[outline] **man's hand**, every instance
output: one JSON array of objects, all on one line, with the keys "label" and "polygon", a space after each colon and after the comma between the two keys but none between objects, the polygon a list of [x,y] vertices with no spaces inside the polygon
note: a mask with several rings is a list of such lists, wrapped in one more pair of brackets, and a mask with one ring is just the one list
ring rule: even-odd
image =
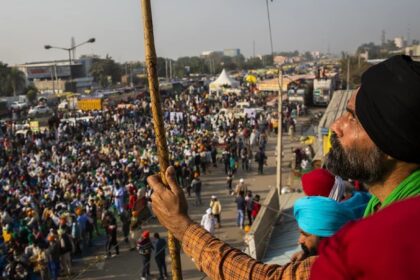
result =
[{"label": "man's hand", "polygon": [[186,230],[193,222],[188,215],[188,204],[182,189],[177,184],[175,178],[175,170],[171,165],[166,171],[166,177],[169,187],[167,187],[163,184],[159,175],[154,175],[147,178],[148,183],[154,191],[151,197],[152,201],[152,208],[160,223],[171,232],[174,234],[177,239],[181,241]]},{"label": "man's hand", "polygon": [[290,257],[291,262],[296,262],[301,261],[307,257],[305,253],[303,252],[305,251],[299,251],[295,253],[294,253],[291,258]]}]

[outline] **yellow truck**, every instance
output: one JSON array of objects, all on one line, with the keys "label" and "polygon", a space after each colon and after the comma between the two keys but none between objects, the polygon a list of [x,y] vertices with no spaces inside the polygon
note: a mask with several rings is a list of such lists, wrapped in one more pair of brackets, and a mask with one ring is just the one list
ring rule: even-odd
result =
[{"label": "yellow truck", "polygon": [[78,100],[77,105],[78,109],[83,111],[98,110],[102,110],[103,104],[102,99],[100,98],[91,98],[89,99],[82,99]]}]

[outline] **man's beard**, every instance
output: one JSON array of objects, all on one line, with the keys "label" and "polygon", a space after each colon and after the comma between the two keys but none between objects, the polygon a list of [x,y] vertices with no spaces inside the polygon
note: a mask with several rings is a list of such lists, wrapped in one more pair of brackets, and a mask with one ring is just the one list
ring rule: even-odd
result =
[{"label": "man's beard", "polygon": [[334,174],[346,179],[350,179],[359,180],[367,184],[383,181],[390,168],[389,164],[385,164],[386,154],[381,151],[376,145],[370,150],[360,149],[353,147],[345,151],[338,139],[337,134],[331,134],[331,144],[332,148],[327,155],[326,164],[327,169]]},{"label": "man's beard", "polygon": [[304,253],[305,257],[315,256],[318,255],[317,250],[316,248],[311,248],[309,249],[306,245],[302,244],[301,243],[301,248]]}]

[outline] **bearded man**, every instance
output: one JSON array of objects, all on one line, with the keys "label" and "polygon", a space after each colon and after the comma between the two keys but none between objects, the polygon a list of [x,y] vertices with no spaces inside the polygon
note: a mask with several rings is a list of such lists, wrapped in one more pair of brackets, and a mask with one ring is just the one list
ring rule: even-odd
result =
[{"label": "bearded man", "polygon": [[153,208],[160,222],[174,234],[177,239],[181,240],[184,252],[193,257],[196,265],[212,279],[304,279],[309,277],[308,271],[312,265],[311,278],[318,279],[420,279],[420,271],[417,264],[420,257],[420,243],[416,242],[420,224],[418,217],[420,210],[420,198],[406,199],[420,194],[420,63],[414,62],[409,56],[395,56],[368,69],[363,75],[361,86],[349,100],[346,113],[333,124],[332,150],[327,159],[327,167],[333,173],[342,177],[359,180],[367,184],[369,190],[373,195],[365,211],[367,218],[346,226],[334,236],[323,240],[319,248],[319,258],[313,266],[314,257],[307,258],[296,267],[291,266],[265,265],[260,263],[238,250],[213,237],[190,219],[187,213],[187,203],[182,191],[177,185],[173,175],[173,167],[166,171],[169,187],[165,187],[158,176],[149,177],[148,181],[154,191],[152,198]]}]

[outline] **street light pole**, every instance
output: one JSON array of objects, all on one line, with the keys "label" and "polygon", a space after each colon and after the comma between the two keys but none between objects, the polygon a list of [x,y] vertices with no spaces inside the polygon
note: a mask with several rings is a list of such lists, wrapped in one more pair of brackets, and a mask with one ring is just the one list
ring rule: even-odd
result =
[{"label": "street light pole", "polygon": [[71,64],[72,66],[71,55],[71,49],[68,49],[69,63],[69,69],[70,81],[72,82],[73,79],[72,74],[72,69]]},{"label": "street light pole", "polygon": [[58,47],[49,45],[45,45],[44,48],[48,50],[49,49],[57,49],[64,50],[68,52],[69,64],[69,79],[71,83],[73,79],[71,65],[72,65],[71,52],[77,48],[85,44],[89,43],[93,43],[97,40],[94,38],[90,38],[90,39],[79,44],[71,47],[70,48]]}]

